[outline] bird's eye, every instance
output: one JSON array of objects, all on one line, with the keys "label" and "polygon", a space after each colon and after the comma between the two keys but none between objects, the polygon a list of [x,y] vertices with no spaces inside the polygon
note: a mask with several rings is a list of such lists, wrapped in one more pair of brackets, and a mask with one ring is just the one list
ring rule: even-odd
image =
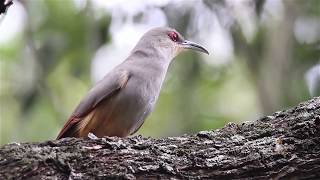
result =
[{"label": "bird's eye", "polygon": [[177,33],[173,31],[172,31],[168,33],[168,35],[172,41],[177,42],[179,38]]}]

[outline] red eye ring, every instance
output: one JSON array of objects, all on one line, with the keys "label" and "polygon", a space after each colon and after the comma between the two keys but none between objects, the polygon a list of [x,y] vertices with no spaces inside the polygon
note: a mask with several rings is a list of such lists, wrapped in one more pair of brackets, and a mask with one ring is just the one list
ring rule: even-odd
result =
[{"label": "red eye ring", "polygon": [[172,31],[168,33],[168,35],[172,41],[177,42],[179,38],[178,39],[178,34],[176,32]]}]

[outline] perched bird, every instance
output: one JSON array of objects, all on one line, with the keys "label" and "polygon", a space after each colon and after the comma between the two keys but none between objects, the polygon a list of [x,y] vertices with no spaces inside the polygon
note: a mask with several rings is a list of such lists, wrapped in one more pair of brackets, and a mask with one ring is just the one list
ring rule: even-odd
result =
[{"label": "perched bird", "polygon": [[112,70],[87,93],[64,126],[57,137],[59,139],[66,137],[87,137],[89,133],[93,133],[96,137],[111,136],[125,137],[134,133],[141,127],[145,119],[151,112],[157,100],[169,65],[173,58],[177,55],[184,49],[190,49],[209,54],[207,50],[198,44],[185,40],[176,30],[166,27],[159,27],[150,30],[144,34],[125,61]]}]

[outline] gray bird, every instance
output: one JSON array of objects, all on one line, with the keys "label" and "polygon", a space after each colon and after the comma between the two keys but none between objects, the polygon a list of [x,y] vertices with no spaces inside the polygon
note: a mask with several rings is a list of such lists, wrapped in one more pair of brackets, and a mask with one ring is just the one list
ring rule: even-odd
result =
[{"label": "gray bird", "polygon": [[207,50],[198,44],[185,40],[176,30],[166,27],[159,27],[150,30],[144,34],[125,61],[112,70],[87,93],[75,110],[58,135],[57,139],[68,137],[87,137],[90,132],[99,137],[106,136],[112,136],[125,137],[134,133],[141,127],[145,119],[153,109],[158,97],[169,65],[173,58],[179,54],[184,49],[190,49],[209,54]]}]

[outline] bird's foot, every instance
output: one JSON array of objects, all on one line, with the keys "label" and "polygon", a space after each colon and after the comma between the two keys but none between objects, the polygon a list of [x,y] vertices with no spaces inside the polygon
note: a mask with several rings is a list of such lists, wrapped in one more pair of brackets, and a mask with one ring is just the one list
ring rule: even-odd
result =
[{"label": "bird's foot", "polygon": [[87,137],[94,140],[98,139],[98,137],[92,133],[90,131],[87,136],[89,136]]}]

